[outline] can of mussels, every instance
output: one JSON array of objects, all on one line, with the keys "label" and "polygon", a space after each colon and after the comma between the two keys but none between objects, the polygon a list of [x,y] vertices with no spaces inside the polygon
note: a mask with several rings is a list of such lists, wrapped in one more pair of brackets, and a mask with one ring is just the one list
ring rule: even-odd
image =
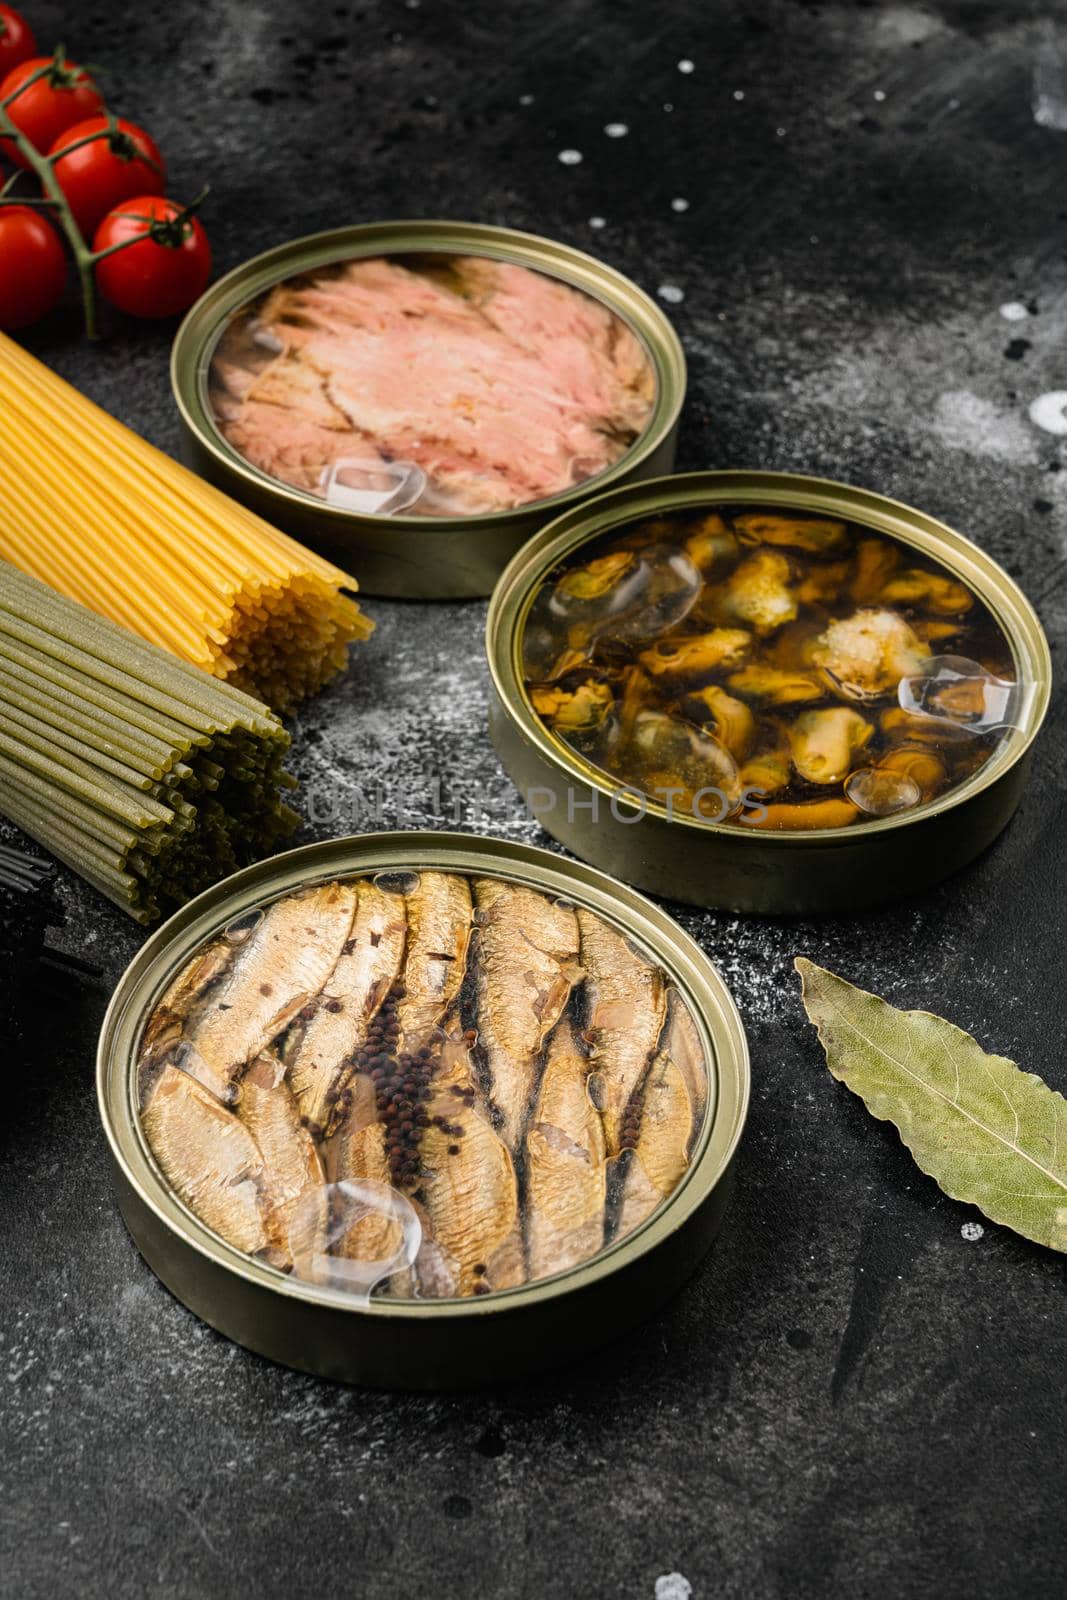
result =
[{"label": "can of mussels", "polygon": [[600,488],[671,470],[686,375],[680,341],[658,305],[623,275],[569,246],[504,228],[442,221],[399,221],[345,227],[287,243],[237,268],[212,286],[188,314],[175,340],[171,371],[186,460],[201,475],[353,573],[366,593],[411,598],[461,598],[487,595],[512,554],[549,518]]},{"label": "can of mussels", "polygon": [[551,1366],[622,1334],[655,1311],[696,1267],[718,1229],[749,1098],[749,1067],[742,1025],[723,981],[699,947],[661,910],[599,872],[548,852],[487,838],[417,832],[368,835],[307,846],[242,871],[189,903],[147,942],[120,982],[104,1023],[98,1054],[98,1094],[123,1216],[145,1260],[179,1299],[215,1328],[260,1354],[321,1376],[369,1385],[426,1389],[480,1384]]},{"label": "can of mussels", "polygon": [[1051,678],[1049,649],[1035,612],[1016,584],[987,555],[944,523],[880,495],[822,479],[770,472],[724,471],[684,475],[616,490],[555,519],[516,556],[494,592],[487,624],[492,736],[505,766],[545,828],[577,854],[656,894],[704,906],[771,914],[846,911],[889,901],[931,885],[972,860],[1004,827],[1022,795],[1031,747],[1047,709]]}]

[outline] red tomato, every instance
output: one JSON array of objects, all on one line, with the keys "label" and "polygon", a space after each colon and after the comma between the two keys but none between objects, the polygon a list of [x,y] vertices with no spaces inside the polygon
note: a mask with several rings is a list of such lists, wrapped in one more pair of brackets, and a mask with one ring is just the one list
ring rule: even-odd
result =
[{"label": "red tomato", "polygon": [[67,257],[59,235],[49,219],[34,207],[0,206],[0,328],[11,331],[33,323],[53,309],[62,298],[67,274]]},{"label": "red tomato", "polygon": [[131,238],[139,241],[100,260],[96,267],[96,281],[102,295],[118,309],[142,318],[166,318],[186,310],[206,287],[211,272],[211,251],[207,236],[199,221],[174,201],[150,194],[129,200],[111,211],[98,228],[92,245],[95,252],[106,250]]},{"label": "red tomato", "polygon": [[[103,98],[88,74],[66,59],[56,63],[52,58],[37,56],[26,60],[9,72],[0,85],[0,100],[16,95],[6,109],[9,117],[42,155],[47,152],[62,133],[77,122],[96,115],[104,109]],[[12,140],[3,140],[3,147],[8,156],[22,167],[27,165]],[[42,67],[50,70],[16,94],[22,84]]]},{"label": "red tomato", "polygon": [[0,4],[0,76],[4,76],[16,66],[35,55],[37,47],[31,28],[19,12],[5,4]]},{"label": "red tomato", "polygon": [[[94,117],[73,125],[56,140],[49,153],[53,157],[73,143],[80,146],[54,162],[53,170],[82,232],[88,239],[107,213],[122,202],[140,195],[162,195],[165,187],[165,169],[159,149],[148,133],[131,122],[119,119],[110,133],[108,117]],[[92,134],[103,135],[87,143],[78,143]]]}]

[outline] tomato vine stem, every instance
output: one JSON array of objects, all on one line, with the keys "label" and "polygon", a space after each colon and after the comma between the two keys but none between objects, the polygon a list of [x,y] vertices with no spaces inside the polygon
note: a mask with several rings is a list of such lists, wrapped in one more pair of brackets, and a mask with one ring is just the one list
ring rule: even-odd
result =
[{"label": "tomato vine stem", "polygon": [[[51,164],[20,131],[10,117],[6,101],[0,104],[0,132],[13,141],[27,166],[39,180],[47,203],[66,236],[79,275],[86,335],[92,341],[99,337],[97,302],[92,253],[75,221],[70,207],[56,178]],[[18,196],[5,194],[0,204],[22,204]]]}]

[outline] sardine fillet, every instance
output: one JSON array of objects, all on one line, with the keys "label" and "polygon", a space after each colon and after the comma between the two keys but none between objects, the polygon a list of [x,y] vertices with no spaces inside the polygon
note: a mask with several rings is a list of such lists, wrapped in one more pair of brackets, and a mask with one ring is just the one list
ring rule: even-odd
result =
[{"label": "sardine fillet", "polygon": [[243,939],[231,940],[227,935],[221,935],[191,959],[168,988],[151,1015],[142,1042],[142,1060],[150,1063],[170,1048],[180,1035],[183,1019],[205,992],[219,981],[232,964]]},{"label": "sardine fillet", "polygon": [[252,1255],[267,1250],[271,1242],[268,1230],[269,1214],[262,1198],[266,1175],[261,1153],[247,1128],[203,1086],[181,1070],[169,1064],[162,1069],[142,1112],[142,1124],[151,1149],[169,1183],[196,1215],[208,1227],[234,1247]]},{"label": "sardine fillet", "polygon": [[[327,1146],[327,1168],[332,1182],[367,1180],[389,1186],[392,1182],[386,1151],[384,1125],[378,1120],[373,1083],[364,1074],[356,1074],[349,1082],[351,1101],[345,1118]],[[375,1212],[369,1212],[344,1229],[343,1220],[335,1217],[335,1237],[331,1252],[349,1259],[373,1262],[391,1257],[401,1245],[401,1229],[394,1219]]]},{"label": "sardine fillet", "polygon": [[596,1075],[608,1153],[610,1157],[619,1154],[623,1120],[631,1098],[643,1079],[662,1030],[666,1012],[666,981],[663,972],[644,958],[598,915],[580,909],[581,961],[587,975],[588,1000],[586,1034],[590,1041],[592,1065]]},{"label": "sardine fillet", "polygon": [[330,975],[349,936],[356,904],[355,885],[334,883],[274,902],[241,946],[221,980],[196,1001],[184,1020],[180,1044],[185,1047],[183,1066],[224,1099],[234,1078],[284,1029],[302,1007],[318,993]]},{"label": "sardine fillet", "polygon": [[694,1133],[703,1118],[709,1092],[709,1067],[696,1025],[688,1005],[676,989],[671,989],[668,1000],[667,1024],[663,1047],[682,1076],[691,1100]]},{"label": "sardine fillet", "polygon": [[286,1052],[288,1078],[302,1114],[318,1131],[327,1129],[337,1093],[349,1079],[351,1055],[364,1043],[368,1028],[396,980],[403,956],[406,928],[403,901],[399,896],[382,892],[369,882],[360,882],[353,932],[318,998],[314,1014]]},{"label": "sardine fillet", "polygon": [[573,909],[559,906],[531,889],[485,878],[475,883],[475,904],[481,917],[478,937],[477,1014],[480,1037],[487,1056],[493,1100],[502,1117],[504,1138],[513,1151],[517,1148],[530,1111],[543,1044],[565,1008],[573,985],[580,976],[578,921]]},{"label": "sardine fillet", "polygon": [[286,1268],[298,1266],[314,1253],[324,1251],[328,1216],[324,1173],[314,1141],[301,1122],[297,1104],[284,1078],[284,1067],[276,1056],[266,1051],[258,1057],[241,1080],[237,1113],[258,1146],[265,1167],[264,1198],[268,1211],[268,1223],[277,1264]]},{"label": "sardine fillet", "polygon": [[694,1118],[692,1102],[682,1073],[668,1055],[662,1054],[655,1063],[649,1078],[637,1146],[628,1158],[616,1231],[620,1237],[644,1221],[677,1186],[688,1166],[688,1153]]},{"label": "sardine fillet", "polygon": [[471,892],[465,877],[426,870],[421,874],[418,886],[406,899],[409,932],[402,978],[406,993],[397,1008],[402,1049],[414,1051],[426,1042],[454,1000],[463,982],[472,915]]},{"label": "sardine fillet", "polygon": [[527,1165],[527,1253],[530,1278],[535,1279],[559,1272],[592,1256],[603,1244],[606,1185],[605,1145],[600,1117],[590,1098],[587,1084],[588,1064],[578,1051],[569,1023],[562,1022],[553,1034],[532,1125],[526,1139]]},{"label": "sardine fillet", "polygon": [[[425,1130],[420,1148],[423,1176],[421,1182],[432,1241],[456,1264],[457,1276],[454,1292],[462,1296],[473,1293],[477,1284],[494,1289],[511,1287],[524,1281],[516,1176],[508,1149],[475,1105],[457,1109],[458,1097],[443,1092],[430,1102],[431,1115],[444,1115],[464,1132],[454,1135],[432,1124]],[[441,1290],[420,1277],[420,1291],[428,1297]]]}]

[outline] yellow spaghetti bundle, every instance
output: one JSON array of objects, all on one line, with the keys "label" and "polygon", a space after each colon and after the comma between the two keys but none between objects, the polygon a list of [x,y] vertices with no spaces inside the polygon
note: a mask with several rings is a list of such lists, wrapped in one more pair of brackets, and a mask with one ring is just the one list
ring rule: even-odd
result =
[{"label": "yellow spaghetti bundle", "polygon": [[366,637],[373,626],[344,591],[357,588],[354,580],[204,482],[110,416],[0,333],[0,556],[102,615],[283,712],[319,688],[346,663],[348,643]]}]

